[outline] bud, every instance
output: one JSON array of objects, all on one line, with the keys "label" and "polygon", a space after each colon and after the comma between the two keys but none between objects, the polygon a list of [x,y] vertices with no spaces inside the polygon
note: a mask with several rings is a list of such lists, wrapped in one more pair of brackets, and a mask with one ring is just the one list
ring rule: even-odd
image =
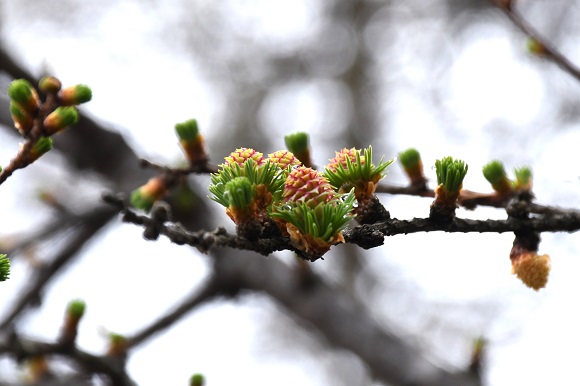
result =
[{"label": "bud", "polygon": [[59,91],[58,96],[62,105],[67,106],[76,105],[80,104],[85,103],[91,100],[92,96],[92,90],[87,86],[83,84],[79,84],[74,86],[68,87]]},{"label": "bud", "polygon": [[159,200],[165,196],[167,189],[165,181],[162,177],[154,177],[149,180],[146,184],[137,189],[132,192],[130,200],[131,204],[133,207],[147,211],[149,211],[153,205],[155,201]]},{"label": "bud", "polygon": [[69,316],[72,318],[77,320],[77,321],[81,319],[84,314],[86,307],[86,303],[82,300],[73,300],[68,304],[67,309],[67,316]]},{"label": "bud", "polygon": [[56,78],[52,76],[45,76],[40,80],[39,85],[39,90],[47,94],[52,93],[50,94],[54,94],[61,90],[62,85],[60,81]]},{"label": "bud", "polygon": [[502,162],[498,160],[491,161],[482,168],[484,176],[492,186],[493,189],[499,194],[503,196],[510,195],[512,192],[512,186],[507,176],[504,166]]},{"label": "bud", "polygon": [[417,150],[413,148],[408,149],[399,153],[399,160],[405,172],[410,180],[413,187],[424,188],[426,187],[426,179],[424,175],[423,165],[422,160],[420,154]]},{"label": "bud", "polygon": [[37,141],[32,147],[30,151],[31,162],[39,158],[44,154],[51,150],[53,145],[53,142],[51,138],[47,137],[40,137]]},{"label": "bud", "polygon": [[530,37],[527,42],[527,48],[530,53],[540,56],[542,56],[546,54],[546,49],[544,45],[540,42],[534,38]]},{"label": "bud", "polygon": [[78,325],[80,320],[84,314],[86,306],[85,302],[81,300],[74,300],[69,303],[65,314],[65,318],[63,328],[61,332],[61,341],[73,343],[76,338],[78,330]]},{"label": "bud", "polygon": [[515,176],[516,176],[515,189],[521,191],[531,191],[533,178],[531,169],[526,166],[514,170]]},{"label": "bud", "polygon": [[112,356],[119,356],[123,357],[126,356],[128,343],[126,338],[119,334],[113,333],[109,333],[109,347],[107,351],[107,355]]},{"label": "bud", "polygon": [[25,137],[33,127],[34,123],[33,117],[23,108],[21,104],[11,101],[10,104],[10,112],[16,128],[17,128],[21,135]]},{"label": "bud", "polygon": [[11,100],[21,105],[24,110],[31,114],[37,111],[40,105],[40,101],[38,95],[36,91],[29,82],[24,79],[19,79],[11,82],[8,87],[8,94]]},{"label": "bud", "polygon": [[451,221],[455,216],[455,211],[457,206],[457,202],[462,188],[463,180],[468,170],[468,166],[462,160],[455,160],[451,157],[445,157],[440,160],[436,160],[435,165],[438,185],[435,190],[435,199],[430,208],[430,218],[442,221]]},{"label": "bud", "polygon": [[303,132],[296,132],[298,133],[291,134],[284,137],[285,143],[287,148],[291,152],[307,167],[314,167],[310,157],[309,141],[309,137],[307,133]]},{"label": "bud", "polygon": [[179,138],[179,142],[188,160],[193,164],[204,162],[206,162],[208,158],[204,143],[204,138],[199,132],[197,122],[194,118],[190,120],[176,124],[175,127],[176,132]]},{"label": "bud", "polygon": [[51,113],[46,117],[43,123],[46,130],[49,135],[54,134],[62,130],[67,127],[72,125],[78,122],[79,116],[77,108],[74,106],[66,106],[64,107],[58,107]]},{"label": "bud", "polygon": [[0,254],[0,282],[5,281],[9,278],[10,274],[10,261],[7,256],[6,254]]},{"label": "bud", "polygon": [[195,374],[191,377],[190,382],[190,386],[203,386],[204,384],[204,378],[202,374]]}]

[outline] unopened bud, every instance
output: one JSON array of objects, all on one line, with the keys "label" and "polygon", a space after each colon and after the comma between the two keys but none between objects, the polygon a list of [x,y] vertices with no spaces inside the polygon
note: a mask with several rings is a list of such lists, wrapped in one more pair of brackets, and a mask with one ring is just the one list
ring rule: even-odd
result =
[{"label": "unopened bud", "polygon": [[32,157],[32,161],[33,161],[39,158],[44,154],[51,150],[52,148],[53,142],[51,138],[47,137],[40,137],[37,141],[32,147],[30,151],[30,156]]},{"label": "unopened bud", "polygon": [[34,122],[33,118],[22,105],[14,101],[10,101],[10,112],[15,125],[18,130],[22,136],[26,136],[28,132],[32,129]]},{"label": "unopened bud", "polygon": [[60,131],[67,127],[72,125],[78,122],[79,116],[77,108],[74,106],[57,107],[53,112],[46,117],[43,124],[49,135],[51,135]]},{"label": "unopened bud", "polygon": [[58,96],[62,105],[68,106],[81,104],[90,101],[92,97],[92,90],[87,86],[83,84],[79,84],[74,86],[63,89],[58,92]]},{"label": "unopened bud", "polygon": [[60,81],[56,78],[52,76],[45,76],[40,80],[39,85],[39,90],[47,94],[52,93],[52,94],[56,93],[61,90],[62,85]]},{"label": "unopened bud", "polygon": [[149,211],[153,205],[155,201],[159,200],[165,195],[167,190],[165,182],[163,178],[159,177],[155,177],[150,179],[146,184],[137,189],[132,192],[130,200],[131,204],[133,207],[147,211]]},{"label": "unopened bud", "polygon": [[40,102],[38,95],[36,91],[28,81],[24,79],[19,79],[10,83],[8,87],[8,94],[11,100],[21,105],[23,109],[30,113],[34,113],[39,108]]}]

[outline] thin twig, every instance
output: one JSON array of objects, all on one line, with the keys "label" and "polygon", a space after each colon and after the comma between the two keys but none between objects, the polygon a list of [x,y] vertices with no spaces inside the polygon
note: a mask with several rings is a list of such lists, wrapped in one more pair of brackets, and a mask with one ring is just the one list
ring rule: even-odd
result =
[{"label": "thin twig", "polygon": [[517,1],[493,0],[488,0],[494,5],[504,12],[518,29],[536,42],[542,49],[542,55],[551,60],[561,68],[572,76],[577,80],[580,81],[580,69],[577,67],[569,60],[545,38],[515,11],[513,3]]}]

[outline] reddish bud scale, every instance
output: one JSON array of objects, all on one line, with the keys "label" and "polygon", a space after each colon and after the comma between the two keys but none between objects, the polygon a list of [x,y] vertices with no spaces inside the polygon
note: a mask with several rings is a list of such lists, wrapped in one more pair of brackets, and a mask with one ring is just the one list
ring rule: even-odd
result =
[{"label": "reddish bud scale", "polygon": [[258,152],[253,149],[249,148],[238,148],[227,157],[225,157],[225,165],[232,165],[236,163],[241,167],[246,161],[250,159],[254,161],[257,165],[261,165],[265,163],[265,160],[262,153]]},{"label": "reddish bud scale", "polygon": [[307,167],[299,166],[291,171],[286,180],[283,195],[284,201],[297,201],[301,200],[306,202],[309,206],[314,207],[322,202],[328,202],[335,199],[336,195],[328,180],[315,170]]}]

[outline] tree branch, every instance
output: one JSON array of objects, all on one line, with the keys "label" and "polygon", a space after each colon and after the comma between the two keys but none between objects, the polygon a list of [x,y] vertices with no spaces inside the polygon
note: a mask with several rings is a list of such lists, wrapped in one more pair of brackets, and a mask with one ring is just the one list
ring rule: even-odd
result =
[{"label": "tree branch", "polygon": [[517,3],[517,0],[488,0],[498,8],[503,11],[516,27],[530,38],[534,40],[541,48],[541,54],[553,62],[577,80],[580,81],[580,69],[577,67],[570,61],[556,48],[545,38],[520,16],[514,9],[514,3]]},{"label": "tree branch", "polygon": [[[430,218],[415,218],[410,220],[388,219],[378,223],[361,225],[345,230],[344,234],[345,242],[355,244],[363,248],[368,249],[382,245],[386,236],[423,232],[442,231],[450,233],[496,233],[530,231],[541,232],[574,232],[580,230],[580,213],[575,212],[556,215],[547,215],[525,219],[509,218],[505,220],[478,220],[455,218],[449,222],[436,221]],[[186,244],[195,247],[204,253],[215,247],[227,247],[258,252],[264,256],[279,250],[292,250],[308,260],[315,260],[321,256],[311,256],[295,248],[286,237],[275,237],[253,241],[230,234],[223,228],[219,228],[213,231],[205,231],[189,232],[177,223],[170,223],[166,224],[146,215],[141,215],[126,207],[122,201],[111,195],[106,195],[105,200],[114,205],[123,213],[122,221],[145,227],[144,236],[148,239],[155,239],[160,235],[166,236],[173,242],[180,245]]]}]

